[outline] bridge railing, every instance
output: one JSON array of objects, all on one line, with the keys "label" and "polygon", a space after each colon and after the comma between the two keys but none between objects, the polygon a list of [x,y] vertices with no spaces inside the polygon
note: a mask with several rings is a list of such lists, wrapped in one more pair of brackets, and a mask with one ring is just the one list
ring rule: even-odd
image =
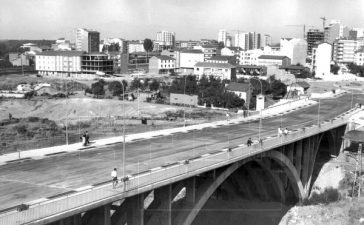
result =
[{"label": "bridge railing", "polygon": [[33,204],[29,204],[27,209],[20,211],[15,210],[4,212],[0,214],[0,225],[21,224],[37,221],[47,218],[54,217],[63,213],[70,212],[107,201],[111,202],[123,198],[160,187],[161,186],[199,174],[243,159],[263,152],[331,129],[346,124],[350,116],[358,111],[351,110],[331,120],[323,121],[321,123],[293,130],[288,135],[279,137],[275,136],[264,137],[261,142],[255,140],[254,144],[248,147],[244,144],[231,148],[226,148],[218,151],[159,167],[133,175],[114,190],[110,181],[85,190],[61,195],[57,197],[52,197],[41,202]]}]

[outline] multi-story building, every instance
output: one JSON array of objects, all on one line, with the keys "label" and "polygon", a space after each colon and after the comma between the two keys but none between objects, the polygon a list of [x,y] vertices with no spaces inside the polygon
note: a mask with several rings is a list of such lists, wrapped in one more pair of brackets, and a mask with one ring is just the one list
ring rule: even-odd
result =
[{"label": "multi-story building", "polygon": [[236,60],[237,61],[233,64],[240,64],[240,52],[244,50],[243,49],[239,47],[226,47],[222,49],[221,50],[221,56],[234,56]]},{"label": "multi-story building", "polygon": [[74,75],[82,73],[81,66],[81,59],[84,52],[80,51],[48,51],[37,54],[35,57],[36,61],[36,70],[38,74],[43,76],[60,77],[74,77]]},{"label": "multi-story building", "polygon": [[316,77],[320,77],[330,75],[330,69],[332,53],[332,45],[328,43],[322,43],[312,49],[312,68],[314,72],[315,70]]},{"label": "multi-story building", "polygon": [[272,55],[260,55],[258,58],[258,65],[261,66],[287,66],[291,65],[291,60],[290,58],[286,56]]},{"label": "multi-story building", "polygon": [[323,42],[324,40],[324,32],[317,29],[310,29],[307,33],[307,55],[312,55],[312,49],[318,45],[318,44]]},{"label": "multi-story building", "polygon": [[337,63],[349,63],[354,62],[354,55],[355,51],[359,48],[358,43],[356,40],[351,40],[339,39],[335,41],[334,40],[333,49],[333,61],[335,61]]},{"label": "multi-story building", "polygon": [[205,62],[216,63],[228,63],[235,66],[238,65],[239,62],[236,56],[223,56],[218,55],[213,57],[212,57]]},{"label": "multi-story building", "polygon": [[234,45],[235,47],[239,47],[244,50],[247,50],[248,42],[248,33],[240,32],[239,32],[235,34],[235,40],[234,38],[235,42]]},{"label": "multi-story building", "polygon": [[100,37],[100,33],[97,31],[92,30],[83,28],[78,28],[76,32],[76,50],[79,51],[83,51],[89,53],[95,53],[99,52]]},{"label": "multi-story building", "polygon": [[260,33],[253,32],[249,32],[248,35],[248,44],[247,49],[251,50],[254,49],[258,49],[262,47],[262,38]]},{"label": "multi-story building", "polygon": [[182,73],[193,73],[194,66],[199,62],[204,62],[205,59],[204,54],[201,50],[190,50],[184,49],[186,50],[181,50],[180,55],[180,69]]},{"label": "multi-story building", "polygon": [[81,61],[81,65],[82,73],[87,74],[112,74],[113,72],[113,68],[114,62],[112,58],[111,60],[107,54],[99,53],[88,53],[90,54],[86,54],[82,55]]},{"label": "multi-story building", "polygon": [[195,46],[192,48],[199,50],[201,50],[204,54],[204,59],[205,61],[210,58],[214,56],[216,56],[217,52],[217,47],[214,45],[198,45],[200,46]]},{"label": "multi-story building", "polygon": [[351,29],[357,32],[357,38],[361,38],[364,37],[364,28],[353,28]]},{"label": "multi-story building", "polygon": [[199,79],[204,75],[209,76],[211,75],[222,80],[235,80],[236,78],[236,67],[228,63],[218,63],[202,62],[198,62],[194,67],[194,74],[198,76],[198,80]]},{"label": "multi-story building", "polygon": [[143,41],[141,40],[132,40],[134,41],[129,41],[128,44],[128,53],[142,52],[146,52],[145,51],[143,44]]},{"label": "multi-story building", "polygon": [[304,65],[306,64],[307,50],[307,43],[305,40],[296,38],[281,38],[280,43],[281,48],[280,49],[281,55],[285,55],[291,59],[291,64],[295,65],[297,64]]},{"label": "multi-story building", "polygon": [[171,57],[163,55],[160,56],[154,56],[150,58],[149,63],[149,71],[150,73],[163,74],[167,74],[175,71],[175,59]]},{"label": "multi-story building", "polygon": [[200,42],[199,41],[195,41],[189,40],[191,41],[176,41],[175,47],[178,48],[184,48],[191,49],[195,46],[199,45]]},{"label": "multi-story building", "polygon": [[355,51],[354,56],[354,62],[356,65],[363,66],[364,64],[364,47],[361,47],[361,48]]},{"label": "multi-story building", "polygon": [[127,53],[128,51],[128,42],[126,40],[119,38],[105,38],[101,44],[100,42],[100,52],[102,52],[102,49],[108,49],[113,45],[118,45],[119,47],[118,53]]},{"label": "multi-story building", "polygon": [[272,43],[272,38],[269,34],[265,34],[263,38],[263,42],[261,47],[270,46]]},{"label": "multi-story building", "polygon": [[220,29],[218,33],[218,42],[223,42],[224,44],[225,46],[226,44],[228,34],[226,30],[224,29]]},{"label": "multi-story building", "polygon": [[264,53],[261,49],[253,49],[255,50],[240,51],[239,57],[240,63],[238,64],[243,65],[258,65],[258,57]]},{"label": "multi-story building", "polygon": [[175,34],[174,32],[164,31],[158,31],[156,37],[156,42],[158,42],[162,49],[170,49],[175,47]]}]

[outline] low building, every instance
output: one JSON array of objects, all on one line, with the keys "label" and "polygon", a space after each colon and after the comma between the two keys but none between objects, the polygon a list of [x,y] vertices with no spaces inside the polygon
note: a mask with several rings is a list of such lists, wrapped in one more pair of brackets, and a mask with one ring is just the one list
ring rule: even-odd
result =
[{"label": "low building", "polygon": [[151,73],[162,74],[166,74],[174,72],[175,68],[175,59],[171,57],[163,55],[159,56],[154,56],[150,58],[149,63],[149,72]]},{"label": "low building", "polygon": [[266,76],[267,74],[267,67],[263,66],[247,65],[240,65],[238,66],[237,67],[237,73],[241,75],[261,76]]},{"label": "low building", "polygon": [[283,70],[287,73],[294,74],[294,75],[298,75],[302,73],[305,69],[305,67],[304,66],[296,65],[290,65],[286,66],[279,66],[280,71],[281,70]]},{"label": "low building", "polygon": [[180,105],[197,106],[198,104],[198,96],[196,95],[178,94],[176,93],[170,93],[170,104]]},{"label": "low building", "polygon": [[26,54],[22,53],[11,52],[10,54],[9,52],[9,62],[14,66],[29,66],[30,64],[29,58]]},{"label": "low building", "polygon": [[226,91],[231,92],[235,94],[245,101],[245,102],[249,102],[250,100],[250,95],[252,92],[250,85],[247,83],[241,83],[231,82],[231,83],[227,85],[225,89]]},{"label": "low building", "polygon": [[291,83],[293,84],[287,86],[287,93],[293,93],[290,95],[294,96],[298,96],[307,94],[307,91],[310,86],[307,82],[303,81],[297,81],[299,82]]},{"label": "low building", "polygon": [[209,76],[211,75],[222,80],[235,80],[236,78],[236,67],[228,63],[218,63],[202,62],[198,62],[194,67],[194,74],[199,76],[199,80],[203,75]]},{"label": "low building", "polygon": [[277,65],[280,66],[286,66],[291,65],[291,61],[289,57],[285,56],[273,55],[260,55],[258,58],[258,65],[265,66]]}]

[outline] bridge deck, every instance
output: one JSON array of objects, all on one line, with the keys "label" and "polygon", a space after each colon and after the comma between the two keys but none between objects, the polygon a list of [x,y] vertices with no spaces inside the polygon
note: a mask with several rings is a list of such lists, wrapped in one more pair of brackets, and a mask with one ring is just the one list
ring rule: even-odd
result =
[{"label": "bridge deck", "polygon": [[[75,153],[60,155],[42,159],[4,165],[0,167],[0,210],[12,206],[44,197],[48,197],[73,190],[80,187],[104,182],[110,179],[110,172],[113,167],[117,167],[120,175],[122,168],[122,144],[117,144],[96,149],[82,151]],[[146,140],[126,144],[126,169],[128,174],[133,174],[177,161],[191,158],[228,147],[233,147],[246,142],[248,136],[257,139],[259,122],[246,123],[199,130]],[[281,125],[290,129],[317,124],[317,118],[318,106],[312,106],[286,115],[282,118],[278,117],[262,120],[262,136],[276,133],[277,128]],[[320,112],[320,120],[326,120],[348,110],[351,104],[351,95],[329,100],[321,100]]]}]

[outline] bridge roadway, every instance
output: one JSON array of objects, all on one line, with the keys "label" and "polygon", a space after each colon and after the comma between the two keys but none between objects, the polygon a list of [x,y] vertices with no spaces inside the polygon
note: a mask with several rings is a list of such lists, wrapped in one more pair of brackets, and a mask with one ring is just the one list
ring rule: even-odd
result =
[{"label": "bridge roadway", "polygon": [[[82,151],[18,163],[7,164],[0,167],[0,210],[37,199],[51,196],[66,192],[77,188],[106,181],[110,178],[112,168],[117,167],[120,175],[122,168],[122,144],[116,144],[95,149]],[[191,158],[228,147],[236,146],[245,142],[250,137],[254,140],[258,140],[259,120],[249,123],[234,124],[213,128],[209,128],[149,139],[142,140],[126,144],[126,173],[131,174],[177,161]],[[317,124],[318,112],[318,104],[310,107],[298,110],[280,117],[267,118],[262,120],[261,135],[276,134],[277,128],[281,125],[290,129]],[[351,95],[345,95],[335,99],[321,100],[320,109],[320,120],[330,119],[348,110],[351,106]],[[364,104],[362,96],[358,98]]]}]

